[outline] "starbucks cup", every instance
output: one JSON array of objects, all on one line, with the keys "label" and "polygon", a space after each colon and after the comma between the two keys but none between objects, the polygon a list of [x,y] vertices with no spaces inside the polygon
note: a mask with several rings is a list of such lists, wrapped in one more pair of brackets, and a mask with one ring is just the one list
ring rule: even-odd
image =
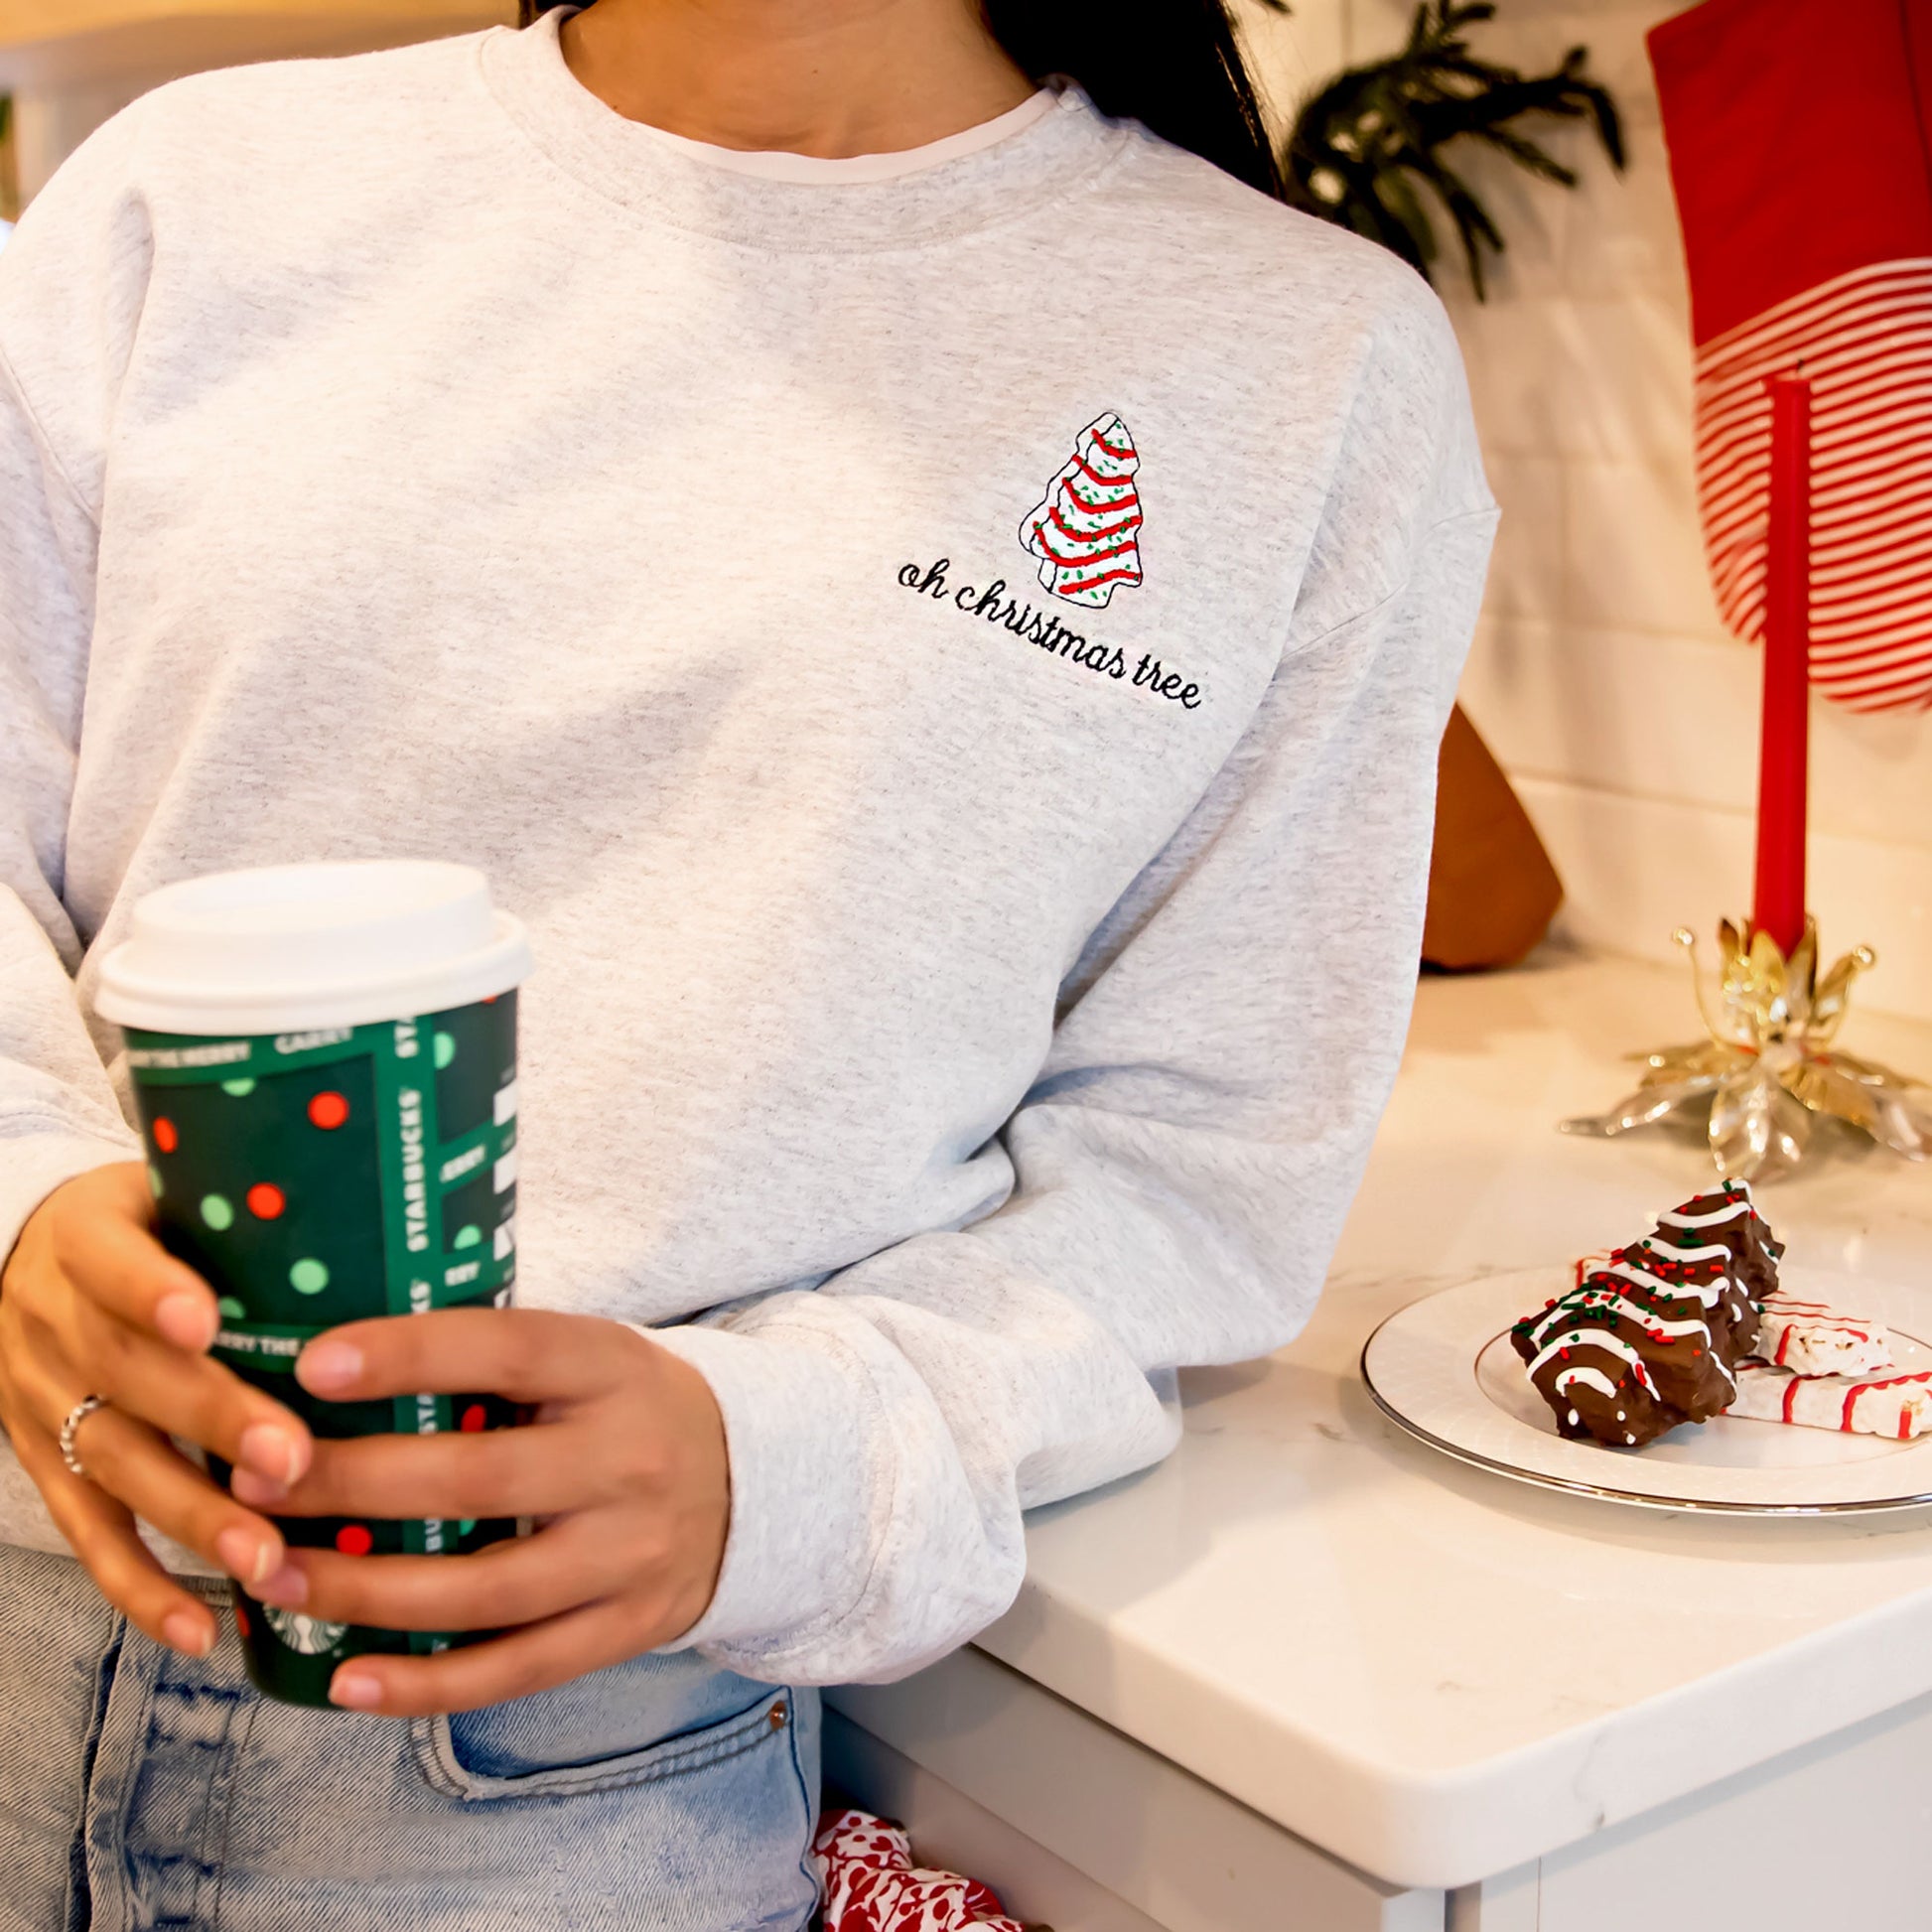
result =
[{"label": "starbucks cup", "polygon": [[[319,1438],[484,1429],[515,1420],[511,1407],[492,1395],[424,1394],[374,1402],[330,1403],[306,1394],[291,1373],[303,1345],[325,1329],[359,1318],[508,1303],[515,1274],[516,988],[531,965],[521,924],[493,907],[482,873],[439,861],[381,861],[288,866],[207,876],[161,889],[136,903],[128,938],[104,960],[95,1008],[125,1032],[163,1244],[207,1279],[220,1300],[215,1355],[301,1416]],[[235,1615],[252,1679],[267,1696],[322,1706],[336,1665],[353,1654],[437,1652],[460,1638],[336,1624],[253,1602],[237,1590]],[[514,1522],[291,1518],[279,1524],[289,1544],[360,1553],[464,1553],[514,1533]]]}]

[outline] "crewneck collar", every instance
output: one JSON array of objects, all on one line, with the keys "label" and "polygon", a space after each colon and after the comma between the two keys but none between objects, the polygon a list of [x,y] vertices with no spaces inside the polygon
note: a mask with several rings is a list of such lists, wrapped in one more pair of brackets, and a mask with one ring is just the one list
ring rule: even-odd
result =
[{"label": "crewneck collar", "polygon": [[645,123],[633,123],[660,141],[718,170],[807,186],[841,186],[897,180],[993,146],[1023,131],[1058,105],[1055,91],[1042,87],[1021,104],[989,120],[933,142],[905,150],[874,152],[839,158],[818,157],[787,150],[739,150],[697,140]]},{"label": "crewneck collar", "polygon": [[1126,148],[1128,130],[1102,117],[1078,85],[1063,83],[1045,110],[1030,101],[995,123],[899,155],[817,162],[795,180],[717,163],[708,147],[626,119],[579,82],[563,58],[559,29],[578,7],[548,11],[526,29],[497,28],[480,39],[483,83],[526,136],[559,166],[606,197],[652,219],[760,248],[797,253],[856,252],[915,246],[1019,219],[1091,184]]}]

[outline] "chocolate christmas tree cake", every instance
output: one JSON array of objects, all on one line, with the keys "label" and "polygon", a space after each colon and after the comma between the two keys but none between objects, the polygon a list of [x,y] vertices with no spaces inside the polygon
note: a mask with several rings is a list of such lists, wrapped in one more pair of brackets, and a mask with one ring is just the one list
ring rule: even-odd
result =
[{"label": "chocolate christmas tree cake", "polygon": [[1741,1274],[1775,1288],[1778,1246],[1752,1204],[1746,1185],[1737,1181],[1719,1194],[1698,1196],[1662,1217],[1655,1232],[1587,1271],[1575,1290],[1514,1324],[1510,1337],[1534,1385],[1555,1413],[1561,1435],[1622,1447],[1639,1447],[1684,1422],[1702,1422],[1728,1409],[1736,1398],[1736,1366],[1755,1340],[1759,1316]]},{"label": "chocolate christmas tree cake", "polygon": [[1728,1272],[1741,1299],[1758,1303],[1777,1288],[1777,1263],[1785,1251],[1754,1206],[1747,1182],[1726,1180],[1722,1192],[1699,1195],[1661,1216],[1648,1245],[1669,1247],[1686,1259],[1713,1246],[1725,1248],[1730,1259]]}]

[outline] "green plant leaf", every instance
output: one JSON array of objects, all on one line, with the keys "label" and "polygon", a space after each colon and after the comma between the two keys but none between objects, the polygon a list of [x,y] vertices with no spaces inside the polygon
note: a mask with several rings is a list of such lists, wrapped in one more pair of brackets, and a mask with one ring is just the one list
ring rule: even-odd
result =
[{"label": "green plant leaf", "polygon": [[[1587,74],[1587,49],[1572,48],[1553,71],[1535,76],[1475,57],[1466,32],[1495,18],[1492,0],[1419,0],[1402,52],[1387,60],[1344,70],[1305,100],[1284,145],[1282,162],[1291,202],[1309,211],[1380,241],[1427,274],[1439,248],[1427,207],[1433,197],[1454,224],[1478,299],[1484,295],[1483,252],[1502,253],[1503,238],[1482,203],[1445,161],[1442,150],[1460,140],[1500,153],[1538,179],[1566,188],[1576,186],[1578,173],[1520,128],[1525,119],[1586,122],[1613,168],[1621,171],[1625,158],[1620,118],[1609,91]],[[1280,12],[1279,0],[1261,0]]]}]

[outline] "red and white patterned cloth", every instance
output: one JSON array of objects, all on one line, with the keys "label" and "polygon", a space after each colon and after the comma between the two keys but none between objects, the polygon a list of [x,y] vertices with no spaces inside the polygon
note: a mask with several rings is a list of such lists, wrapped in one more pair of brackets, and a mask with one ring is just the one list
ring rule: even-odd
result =
[{"label": "red and white patterned cloth", "polygon": [[861,1811],[851,1809],[825,1813],[812,1849],[822,1884],[824,1932],[1026,1932],[1019,1922],[1006,1916],[1001,1899],[985,1884],[958,1874],[914,1866],[908,1837],[898,1826]]},{"label": "red and white patterned cloth", "polygon": [[1726,626],[1747,640],[1762,637],[1770,430],[1766,376],[1799,368],[1812,383],[1811,621],[1813,682],[1854,710],[1932,709],[1932,168],[1926,108],[1932,101],[1932,11],[1919,0],[1705,0],[1649,34],[1691,285],[1700,505],[1712,580]]}]

